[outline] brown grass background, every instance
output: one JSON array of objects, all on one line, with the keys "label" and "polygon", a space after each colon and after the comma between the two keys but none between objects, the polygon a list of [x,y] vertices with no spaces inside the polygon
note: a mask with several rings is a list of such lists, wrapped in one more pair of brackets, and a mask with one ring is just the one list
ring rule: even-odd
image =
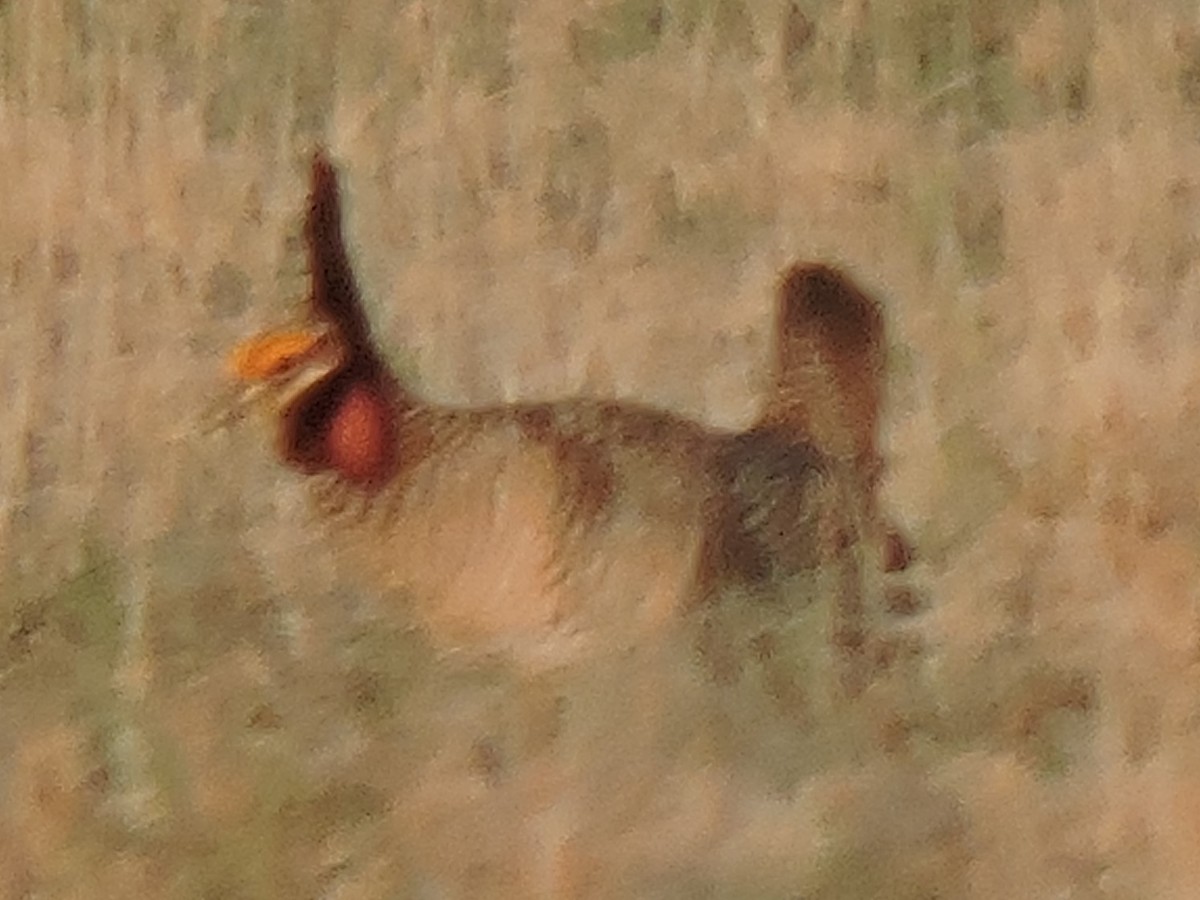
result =
[{"label": "brown grass background", "polygon": [[[360,0],[339,4],[246,0],[175,0],[137,7],[72,0],[0,0],[0,623],[0,897],[1192,898],[1200,881],[1199,589],[1200,285],[1200,18],[1190,2],[747,0]],[[773,652],[746,653],[719,685],[698,676],[685,643],[532,677],[496,661],[462,666],[436,656],[417,632],[375,616],[307,522],[301,483],[274,465],[261,427],[202,439],[196,419],[222,385],[222,354],[233,341],[291,314],[306,285],[299,239],[308,153],[324,142],[343,168],[350,239],[369,305],[395,363],[431,397],[459,403],[589,394],[638,398],[731,428],[752,420],[766,385],[773,279],[795,257],[845,264],[885,302],[891,343],[885,506],[917,537],[919,614],[896,626],[897,660],[860,701],[838,705],[807,689],[824,653],[812,608],[780,622]]]}]

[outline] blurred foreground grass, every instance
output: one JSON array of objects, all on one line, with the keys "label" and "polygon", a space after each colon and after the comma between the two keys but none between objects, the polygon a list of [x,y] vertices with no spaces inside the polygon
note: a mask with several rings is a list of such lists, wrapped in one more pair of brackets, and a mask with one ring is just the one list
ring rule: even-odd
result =
[{"label": "blurred foreground grass", "polygon": [[[1200,21],[1190,3],[776,2],[682,0],[603,2],[169,2],[141,9],[66,0],[0,3],[0,385],[0,614],[8,628],[0,654],[0,897],[1191,897],[1200,878],[1197,714],[1200,387],[1198,273]],[[694,633],[546,675],[437,657],[419,634],[383,617],[307,528],[300,485],[273,465],[260,428],[202,441],[192,423],[219,385],[222,350],[256,326],[285,317],[305,285],[298,234],[308,151],[326,142],[345,169],[350,237],[373,313],[397,362],[432,396],[455,402],[588,394],[633,396],[726,426],[748,422],[761,395],[774,273],[796,256],[847,264],[886,301],[893,340],[887,505],[919,537],[918,614],[890,636],[877,685],[854,705],[832,706],[814,689],[824,660],[820,604],[780,617],[770,635],[731,621],[715,684],[693,663]]]}]

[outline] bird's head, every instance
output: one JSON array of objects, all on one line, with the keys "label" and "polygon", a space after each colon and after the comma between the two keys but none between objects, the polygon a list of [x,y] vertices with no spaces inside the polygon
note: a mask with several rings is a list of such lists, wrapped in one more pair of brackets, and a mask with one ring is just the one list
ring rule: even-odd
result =
[{"label": "bird's head", "polygon": [[326,326],[315,325],[266,331],[239,343],[228,356],[227,367],[234,383],[239,407],[262,405],[271,415],[281,415],[306,394],[328,380],[346,364],[346,350],[334,330]]},{"label": "bird's head", "polygon": [[226,371],[230,384],[229,390],[215,400],[205,419],[206,431],[218,430],[244,418],[248,413],[258,410],[271,418],[281,416],[304,396],[328,380],[347,363],[345,348],[332,329],[318,324],[266,330],[237,344],[226,357]]},{"label": "bird's head", "polygon": [[350,483],[371,487],[385,480],[393,460],[396,423],[395,396],[388,375],[349,352],[336,330],[323,325],[267,331],[241,343],[229,354],[228,367],[234,383],[234,396],[226,401],[217,426],[242,418],[250,409],[259,408],[279,427],[279,451],[285,461],[307,472],[331,471]]},{"label": "bird's head", "polygon": [[386,480],[395,462],[401,390],[373,343],[342,234],[340,200],[336,172],[323,152],[318,151],[312,162],[309,206],[304,229],[311,283],[303,325],[259,334],[233,348],[228,361],[235,386],[235,398],[213,422],[218,425],[241,417],[249,406],[262,406],[279,425],[279,450],[285,462],[307,472],[333,471],[346,481],[363,486],[376,486]]}]

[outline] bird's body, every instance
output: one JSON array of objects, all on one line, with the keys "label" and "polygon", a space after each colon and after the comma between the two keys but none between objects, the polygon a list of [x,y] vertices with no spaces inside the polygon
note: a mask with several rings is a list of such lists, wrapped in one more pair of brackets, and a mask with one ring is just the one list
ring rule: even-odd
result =
[{"label": "bird's body", "polygon": [[[735,587],[756,591],[780,575],[819,564],[820,521],[836,513],[831,487],[817,454],[764,433],[750,437],[719,432],[654,409],[585,400],[461,409],[421,405],[399,418],[389,479],[364,492],[344,469],[322,484],[327,512],[321,523],[337,546],[340,560],[373,588],[401,599],[443,647],[550,659],[598,635],[624,634],[626,640],[669,623],[680,611]],[[358,415],[351,400],[343,405],[337,417]]]},{"label": "bird's body", "polygon": [[[601,633],[621,641],[674,620],[680,610],[733,591],[761,595],[796,573],[827,565],[841,568],[846,577],[837,578],[835,626],[843,635],[861,633],[862,592],[856,559],[844,549],[854,539],[861,507],[837,478],[838,457],[813,446],[806,436],[813,419],[806,404],[770,403],[759,426],[742,433],[720,431],[664,410],[629,403],[583,399],[464,408],[430,402],[396,379],[373,343],[343,242],[337,182],[332,165],[320,154],[314,162],[306,233],[311,279],[308,340],[295,332],[259,338],[235,355],[240,376],[277,386],[280,455],[292,467],[319,478],[327,528],[346,565],[370,583],[376,595],[401,598],[413,617],[444,649],[517,650],[555,657],[555,648],[574,647]],[[781,394],[803,386],[785,370],[797,362],[787,351],[781,357]],[[791,276],[781,283],[784,329],[796,304]],[[874,448],[875,398],[865,392],[871,420],[859,430]],[[838,302],[837,290],[821,293],[818,300]],[[831,449],[841,451],[834,428]]]},{"label": "bird's body", "polygon": [[689,480],[701,472],[696,460],[664,453],[657,458],[611,444],[601,452],[564,453],[565,436],[557,427],[532,434],[526,417],[552,415],[557,410],[543,406],[414,414],[404,425],[419,433],[429,452],[404,465],[387,484],[322,523],[339,549],[339,561],[365,577],[369,585],[400,598],[418,623],[446,650],[513,654],[525,660],[558,658],[596,633],[613,634],[647,616],[655,619],[684,602],[699,548],[699,523],[704,515],[702,495]]}]

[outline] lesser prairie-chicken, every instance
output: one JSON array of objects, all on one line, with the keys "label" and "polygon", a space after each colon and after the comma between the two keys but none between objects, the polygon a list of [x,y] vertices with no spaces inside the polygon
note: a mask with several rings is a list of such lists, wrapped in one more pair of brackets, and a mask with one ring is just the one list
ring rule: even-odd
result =
[{"label": "lesser prairie-chicken", "polygon": [[[504,650],[552,661],[604,634],[620,642],[668,625],[686,609],[732,592],[751,597],[771,593],[797,574],[832,565],[836,630],[847,647],[856,647],[862,609],[859,558],[847,551],[874,505],[854,499],[874,490],[881,348],[879,312],[870,299],[836,270],[822,266],[793,267],[780,282],[780,345],[776,390],[758,426],[739,433],[717,430],[667,411],[624,402],[581,399],[465,408],[432,402],[399,380],[373,339],[344,244],[337,176],[324,153],[313,160],[305,232],[311,289],[301,326],[254,337],[231,356],[236,376],[276,416],[280,458],[317,482],[321,520],[349,568],[396,602],[443,647],[455,649]],[[822,414],[810,391],[842,391],[831,414]],[[817,386],[807,354],[821,356],[825,383]]]}]

